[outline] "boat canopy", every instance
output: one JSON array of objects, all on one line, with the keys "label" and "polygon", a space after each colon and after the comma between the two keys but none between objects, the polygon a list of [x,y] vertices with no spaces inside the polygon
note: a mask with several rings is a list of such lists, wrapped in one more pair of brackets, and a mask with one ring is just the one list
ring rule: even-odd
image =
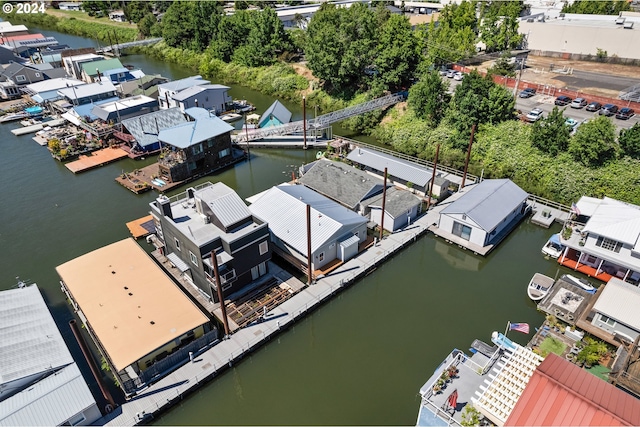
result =
[{"label": "boat canopy", "polygon": [[549,238],[549,242],[562,246],[561,242],[560,241],[560,235],[558,232],[557,234],[554,234]]}]

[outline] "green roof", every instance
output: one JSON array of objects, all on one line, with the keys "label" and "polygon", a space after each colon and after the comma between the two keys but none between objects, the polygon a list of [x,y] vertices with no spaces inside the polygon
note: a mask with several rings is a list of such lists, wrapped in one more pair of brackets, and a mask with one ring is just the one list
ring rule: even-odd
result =
[{"label": "green roof", "polygon": [[119,68],[124,68],[124,67],[118,58],[109,59],[90,62],[82,64],[82,68],[85,73],[89,76],[93,76],[97,75],[97,69],[100,73],[104,73],[106,71]]}]

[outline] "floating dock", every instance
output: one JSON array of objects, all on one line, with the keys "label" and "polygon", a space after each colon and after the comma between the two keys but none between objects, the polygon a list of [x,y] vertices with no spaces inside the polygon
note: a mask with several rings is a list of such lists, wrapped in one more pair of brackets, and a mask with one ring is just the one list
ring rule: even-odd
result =
[{"label": "floating dock", "polygon": [[65,165],[68,169],[74,173],[79,173],[99,167],[127,157],[127,152],[119,148],[107,148],[98,150],[86,155],[80,155],[78,160],[67,163]]},{"label": "floating dock", "polygon": [[34,125],[26,126],[19,128],[18,128],[11,130],[11,133],[17,136],[32,133],[34,133],[43,129],[44,128],[43,124],[36,124]]},{"label": "floating dock", "polygon": [[143,237],[155,232],[155,227],[152,215],[148,215],[139,219],[126,223],[126,225],[133,237],[136,239]]}]

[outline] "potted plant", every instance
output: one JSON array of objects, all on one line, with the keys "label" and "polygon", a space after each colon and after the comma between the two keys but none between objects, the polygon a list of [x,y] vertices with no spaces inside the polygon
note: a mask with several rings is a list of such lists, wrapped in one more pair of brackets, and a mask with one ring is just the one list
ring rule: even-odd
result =
[{"label": "potted plant", "polygon": [[452,379],[456,376],[458,372],[458,368],[454,365],[451,365],[447,370],[449,378]]}]

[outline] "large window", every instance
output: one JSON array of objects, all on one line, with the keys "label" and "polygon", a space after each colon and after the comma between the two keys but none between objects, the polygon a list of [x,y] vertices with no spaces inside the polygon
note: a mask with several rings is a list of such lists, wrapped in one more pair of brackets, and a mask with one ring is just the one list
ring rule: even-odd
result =
[{"label": "large window", "polygon": [[228,147],[227,149],[221,150],[219,153],[219,158],[222,158],[227,156],[230,155],[230,150]]},{"label": "large window", "polygon": [[472,231],[471,227],[468,226],[455,221],[454,222],[452,232],[455,235],[465,240],[470,240],[471,231]]},{"label": "large window", "polygon": [[190,251],[189,250],[190,258],[191,262],[196,266],[198,266],[198,263],[196,255]]},{"label": "large window", "polygon": [[263,255],[268,252],[268,242],[266,241],[262,242],[261,242],[259,246],[259,251],[260,255]]},{"label": "large window", "polygon": [[601,314],[601,319],[600,317],[601,322],[606,324],[610,326],[614,326],[616,325],[616,321],[613,319],[607,316]]},{"label": "large window", "polygon": [[619,253],[622,246],[622,243],[617,241],[599,236],[597,240],[596,245],[604,249],[618,253]]}]

